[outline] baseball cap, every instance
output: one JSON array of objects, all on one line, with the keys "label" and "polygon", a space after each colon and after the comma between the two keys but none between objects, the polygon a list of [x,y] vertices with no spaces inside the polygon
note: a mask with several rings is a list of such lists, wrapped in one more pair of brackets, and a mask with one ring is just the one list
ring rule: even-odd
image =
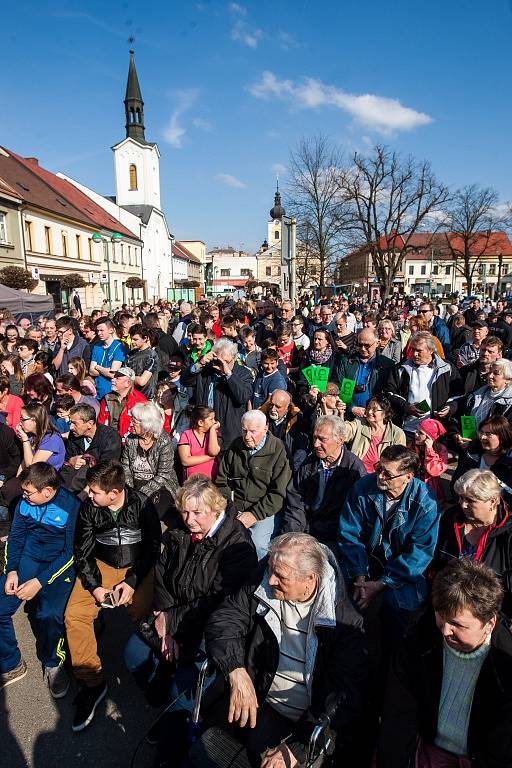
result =
[{"label": "baseball cap", "polygon": [[167,369],[170,371],[174,371],[179,370],[183,367],[183,360],[179,357],[171,357],[167,365]]},{"label": "baseball cap", "polygon": [[135,374],[134,370],[128,367],[121,367],[121,368],[117,370],[114,374],[114,378],[124,376],[128,377],[133,383],[135,379]]},{"label": "baseball cap", "polygon": [[487,322],[480,320],[476,320],[478,321],[474,321],[471,325],[472,328],[487,328],[488,326]]}]

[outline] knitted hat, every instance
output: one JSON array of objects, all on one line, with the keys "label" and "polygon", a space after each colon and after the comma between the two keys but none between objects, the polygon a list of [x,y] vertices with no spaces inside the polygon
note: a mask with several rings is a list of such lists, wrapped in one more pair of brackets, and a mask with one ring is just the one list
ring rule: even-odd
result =
[{"label": "knitted hat", "polygon": [[425,433],[434,441],[438,440],[442,436],[446,434],[446,430],[442,423],[435,419],[428,418],[421,421],[419,425],[419,429]]}]

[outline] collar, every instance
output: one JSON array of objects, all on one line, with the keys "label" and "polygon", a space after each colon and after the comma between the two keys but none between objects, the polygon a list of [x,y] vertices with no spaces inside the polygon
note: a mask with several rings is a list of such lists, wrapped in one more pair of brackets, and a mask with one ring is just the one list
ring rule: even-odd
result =
[{"label": "collar", "polygon": [[340,454],[338,458],[335,462],[331,464],[327,464],[323,459],[320,459],[320,464],[323,471],[331,471],[338,467],[343,459],[344,451],[344,447],[343,445]]},{"label": "collar", "polygon": [[265,433],[265,434],[262,440],[258,445],[251,449],[247,449],[250,455],[252,455],[261,450],[264,446],[266,442],[268,433]]}]

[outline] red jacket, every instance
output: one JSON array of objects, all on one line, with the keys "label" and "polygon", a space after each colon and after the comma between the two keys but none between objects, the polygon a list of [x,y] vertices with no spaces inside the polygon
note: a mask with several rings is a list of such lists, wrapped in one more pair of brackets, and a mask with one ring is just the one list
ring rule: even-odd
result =
[{"label": "red jacket", "polygon": [[[132,407],[139,403],[147,402],[147,398],[138,390],[132,389],[127,398],[123,409],[120,415],[118,429],[123,443],[129,433],[133,432],[130,411]],[[111,425],[111,402],[116,396],[112,393],[108,393],[100,402],[100,410],[97,422],[109,426]]]}]

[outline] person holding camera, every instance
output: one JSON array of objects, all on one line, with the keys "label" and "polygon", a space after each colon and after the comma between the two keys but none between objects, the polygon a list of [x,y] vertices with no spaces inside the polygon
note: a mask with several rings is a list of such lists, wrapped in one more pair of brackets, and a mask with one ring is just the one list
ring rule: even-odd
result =
[{"label": "person holding camera", "polygon": [[137,621],[148,614],[151,606],[153,582],[153,569],[160,552],[161,529],[154,503],[140,492],[126,486],[125,471],[118,461],[103,461],[87,470],[88,499],[82,503],[77,520],[74,548],[75,566],[78,575],[65,612],[65,625],[74,676],[81,686],[75,701],[76,706],[72,727],[75,732],[85,729],[93,719],[96,708],[108,691],[97,648],[94,623],[102,607],[110,608],[125,605],[132,620]]}]

